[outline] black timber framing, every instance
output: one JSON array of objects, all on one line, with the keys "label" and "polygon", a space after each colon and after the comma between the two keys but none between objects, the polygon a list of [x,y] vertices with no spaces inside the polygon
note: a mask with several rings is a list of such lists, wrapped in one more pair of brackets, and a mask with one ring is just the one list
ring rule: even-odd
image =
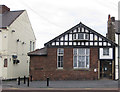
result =
[{"label": "black timber framing", "polygon": [[[98,33],[85,25],[80,22],[80,23],[70,29],[58,36],[48,42],[43,45],[46,47],[112,47],[116,46],[116,44],[110,40]],[[82,33],[89,34],[88,40],[74,40],[74,39],[73,35],[78,33]],[[54,45],[51,44],[54,43]],[[71,35],[72,37],[69,36]],[[60,39],[63,38],[62,40]],[[71,41],[70,39],[71,37]],[[92,37],[92,41],[91,39]]]}]

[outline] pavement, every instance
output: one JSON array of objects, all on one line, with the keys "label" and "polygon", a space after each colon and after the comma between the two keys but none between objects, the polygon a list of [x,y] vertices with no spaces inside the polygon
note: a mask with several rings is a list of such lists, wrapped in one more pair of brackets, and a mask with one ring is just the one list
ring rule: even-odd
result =
[{"label": "pavement", "polygon": [[83,81],[81,81],[77,80],[79,81],[49,81],[49,87],[47,86],[47,82],[45,81],[36,81],[30,82],[29,87],[27,85],[27,81],[25,85],[23,81],[22,80],[19,86],[17,83],[17,81],[3,81],[2,84],[2,88],[118,88],[118,86],[119,82],[114,80],[91,80],[85,81],[87,80]]},{"label": "pavement", "polygon": [[79,81],[49,81],[49,86],[47,86],[47,82],[45,81],[36,81],[30,82],[29,87],[28,87],[27,83],[28,83],[27,81],[25,85],[23,81],[21,81],[19,86],[17,82],[18,81],[3,81],[2,83],[2,87],[3,91],[1,92],[120,92],[118,89],[120,84],[120,82],[119,81],[111,80],[89,80],[81,81],[77,80]]}]

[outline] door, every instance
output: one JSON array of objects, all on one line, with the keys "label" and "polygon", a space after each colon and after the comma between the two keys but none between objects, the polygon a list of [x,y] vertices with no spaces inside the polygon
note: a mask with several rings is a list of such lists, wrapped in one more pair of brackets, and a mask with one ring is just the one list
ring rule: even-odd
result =
[{"label": "door", "polygon": [[103,78],[112,79],[112,61],[101,61],[100,64],[100,78],[102,79]]}]

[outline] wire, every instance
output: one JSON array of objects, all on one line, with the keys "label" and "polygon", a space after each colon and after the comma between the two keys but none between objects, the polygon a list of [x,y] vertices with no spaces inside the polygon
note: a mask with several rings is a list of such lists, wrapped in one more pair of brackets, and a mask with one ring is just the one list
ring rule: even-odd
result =
[{"label": "wire", "polygon": [[63,27],[54,23],[55,22],[52,22],[43,16],[41,15],[29,6],[24,2],[20,1],[21,5],[22,4],[29,9],[38,16],[49,23],[59,28],[63,29]]}]

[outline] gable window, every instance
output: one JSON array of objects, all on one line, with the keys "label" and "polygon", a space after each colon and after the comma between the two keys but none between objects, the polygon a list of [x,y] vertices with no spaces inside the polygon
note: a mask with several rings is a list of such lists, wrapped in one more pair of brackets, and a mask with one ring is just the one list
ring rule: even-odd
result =
[{"label": "gable window", "polygon": [[89,38],[89,34],[85,33],[75,33],[73,36],[73,40],[88,40]]},{"label": "gable window", "polygon": [[63,59],[64,53],[64,49],[59,48],[58,50],[57,48],[57,68],[59,69],[63,69]]},{"label": "gable window", "polygon": [[77,49],[73,49],[73,62],[74,68],[89,68],[89,56],[90,52],[88,48],[81,48]]},{"label": "gable window", "polygon": [[33,52],[35,48],[35,42],[33,42]]},{"label": "gable window", "polygon": [[103,53],[104,57],[106,54],[108,57],[109,53],[109,48],[103,48]]},{"label": "gable window", "polygon": [[7,59],[4,59],[4,67],[7,67]]}]

